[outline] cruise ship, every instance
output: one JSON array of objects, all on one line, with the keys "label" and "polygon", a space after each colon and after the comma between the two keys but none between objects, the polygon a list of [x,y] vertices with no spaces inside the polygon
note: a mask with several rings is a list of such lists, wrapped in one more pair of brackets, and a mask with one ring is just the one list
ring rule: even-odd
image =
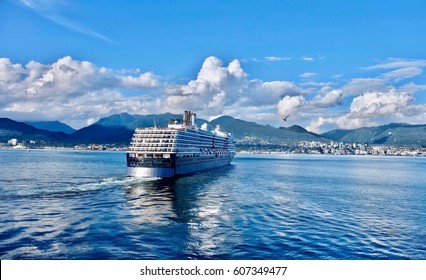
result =
[{"label": "cruise ship", "polygon": [[197,119],[196,114],[186,110],[182,119],[170,119],[167,128],[159,128],[155,126],[151,128],[137,128],[134,133],[129,147],[126,153],[127,159],[127,175],[135,177],[172,177],[178,175],[182,175],[229,165],[233,159],[236,152],[233,137],[228,133],[222,132],[218,126],[212,131],[207,131],[207,124],[197,127]]}]

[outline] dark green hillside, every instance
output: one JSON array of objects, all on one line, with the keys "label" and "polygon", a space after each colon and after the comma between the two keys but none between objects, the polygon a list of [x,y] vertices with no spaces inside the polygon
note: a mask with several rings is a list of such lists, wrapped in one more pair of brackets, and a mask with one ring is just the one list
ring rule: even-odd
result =
[{"label": "dark green hillside", "polygon": [[212,126],[220,125],[221,130],[232,133],[237,140],[243,142],[252,142],[258,141],[267,142],[273,144],[288,143],[292,143],[300,141],[325,141],[325,139],[315,134],[308,132],[300,127],[296,131],[295,126],[288,128],[283,128],[279,129],[268,125],[262,125],[252,122],[245,121],[228,116],[222,116],[210,122],[211,127]]},{"label": "dark green hillside", "polygon": [[387,125],[372,127],[367,127],[351,130],[335,130],[322,134],[321,136],[329,138],[338,141],[349,143],[359,143],[378,144],[398,146],[426,146],[426,125],[416,125],[391,123]]},{"label": "dark green hillside", "polygon": [[41,129],[47,130],[53,132],[63,132],[67,134],[70,134],[76,131],[76,130],[64,123],[57,121],[37,121],[39,122],[33,121],[24,122],[36,128]]},{"label": "dark green hillside", "polygon": [[13,138],[15,138],[20,142],[28,142],[32,140],[37,142],[39,144],[54,145],[58,145],[67,144],[70,139],[69,135],[62,132],[53,132],[41,129],[36,128],[32,126],[22,122],[18,122],[7,118],[0,118],[0,142],[4,143]]},{"label": "dark green hillside", "polygon": [[75,132],[71,135],[72,139],[75,143],[84,144],[112,144],[123,145],[127,146],[130,142],[134,130],[130,130],[124,127],[106,127],[98,124],[94,124],[87,127],[81,129]]}]

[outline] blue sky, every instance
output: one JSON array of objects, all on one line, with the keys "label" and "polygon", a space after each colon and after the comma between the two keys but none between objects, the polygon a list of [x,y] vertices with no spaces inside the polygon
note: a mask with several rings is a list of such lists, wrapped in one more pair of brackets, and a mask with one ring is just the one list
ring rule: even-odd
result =
[{"label": "blue sky", "polygon": [[[0,116],[23,120],[60,120],[78,128],[94,122],[101,117],[123,112],[134,114],[174,112],[190,109],[207,119],[225,114],[261,123],[278,126],[298,124],[318,133],[335,128],[351,128],[383,124],[391,122],[426,123],[426,35],[425,1],[250,1],[133,1],[7,0],[0,3]],[[290,115],[285,124],[280,117]]]}]

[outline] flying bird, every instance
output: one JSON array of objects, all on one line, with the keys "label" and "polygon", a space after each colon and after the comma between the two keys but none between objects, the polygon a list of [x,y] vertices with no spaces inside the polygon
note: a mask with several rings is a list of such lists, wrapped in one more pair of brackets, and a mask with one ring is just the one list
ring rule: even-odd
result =
[{"label": "flying bird", "polygon": [[282,118],[284,120],[282,121],[287,121],[287,118],[291,115],[288,115]]}]

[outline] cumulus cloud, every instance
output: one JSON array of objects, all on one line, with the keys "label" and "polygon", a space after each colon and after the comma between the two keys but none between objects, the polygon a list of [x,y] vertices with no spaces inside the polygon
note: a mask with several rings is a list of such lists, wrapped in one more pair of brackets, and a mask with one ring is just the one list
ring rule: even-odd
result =
[{"label": "cumulus cloud", "polygon": [[216,115],[231,111],[231,107],[236,106],[240,108],[244,107],[257,106],[261,107],[270,106],[274,106],[282,98],[287,95],[295,95],[306,94],[308,91],[289,81],[276,81],[264,82],[260,80],[249,80],[247,73],[243,70],[239,61],[235,60],[231,61],[227,67],[219,58],[213,56],[206,58],[197,76],[197,80],[191,80],[185,85],[178,87],[169,87],[167,91],[169,96],[167,99],[167,106],[175,110],[182,110],[186,108],[206,114],[212,114]]},{"label": "cumulus cloud", "polygon": [[315,107],[319,107],[323,108],[332,107],[337,105],[341,105],[343,97],[343,91],[338,89],[334,89],[322,95],[317,95],[312,102],[312,103]]},{"label": "cumulus cloud", "polygon": [[281,100],[279,102],[276,107],[277,107],[279,114],[283,116],[288,115],[293,115],[297,113],[299,108],[300,108],[306,104],[306,101],[304,97],[299,95],[300,96],[286,96]]},{"label": "cumulus cloud", "polygon": [[308,131],[316,133],[320,133],[321,131],[321,127],[326,124],[329,124],[334,122],[332,118],[327,118],[319,117],[319,118],[311,122],[306,128]]},{"label": "cumulus cloud", "polygon": [[293,83],[288,81],[273,81],[271,82],[261,82],[259,85],[252,88],[252,94],[251,96],[252,104],[258,104],[271,105],[276,104],[279,100],[285,96],[293,96],[302,95],[310,93],[310,91],[299,87]]},{"label": "cumulus cloud", "polygon": [[[206,58],[195,78],[183,84],[164,83],[151,71],[143,72],[138,69],[122,69],[116,70],[98,66],[88,61],[80,61],[67,56],[48,65],[33,61],[24,65],[13,63],[9,58],[0,58],[0,116],[22,120],[51,120],[58,119],[78,128],[91,123],[102,117],[117,113],[144,114],[166,112],[178,113],[187,110],[195,111],[200,116],[207,119],[212,116],[228,115],[266,124],[282,125],[280,116],[291,115],[290,122],[305,126],[311,131],[318,132],[327,127],[351,128],[400,121],[416,123],[424,123],[426,118],[426,105],[416,100],[416,93],[426,91],[426,86],[409,82],[398,87],[391,83],[421,75],[423,70],[414,66],[392,69],[375,77],[350,79],[346,84],[338,86],[337,82],[307,82],[299,83],[284,80],[266,81],[258,79],[250,79],[239,60],[232,60],[227,64],[218,58],[213,56]],[[307,72],[305,78],[315,74]]]},{"label": "cumulus cloud", "polygon": [[295,84],[291,82],[287,81],[278,81],[264,82],[260,80],[252,80],[248,82],[243,95],[241,95],[237,105],[242,106],[267,106],[274,105],[285,96],[289,95],[292,96],[307,94],[309,92],[304,89],[299,87]]},{"label": "cumulus cloud", "polygon": [[[331,124],[335,123],[334,118],[322,116],[327,113],[327,109],[341,105],[343,96],[342,94],[342,90],[338,89],[333,89],[328,86],[326,86],[316,93],[316,95],[311,99],[306,99],[303,95],[295,96],[286,96],[280,100],[280,102],[275,106],[280,116],[292,115],[291,120],[296,122],[301,125],[304,123],[308,123],[305,129],[316,133],[320,132],[321,126],[325,124]],[[315,121],[311,121],[314,117]]]},{"label": "cumulus cloud", "polygon": [[50,65],[44,65],[34,62],[29,63],[24,70],[31,74],[23,81],[26,85],[26,93],[33,95],[48,96],[51,98],[60,94],[60,96],[68,95],[77,96],[85,94],[89,91],[94,90],[117,88],[147,88],[154,87],[158,85],[157,77],[150,72],[143,73],[136,77],[128,76],[121,76],[114,74],[112,70],[102,67],[99,68],[91,62],[75,60],[68,56],[58,60]]},{"label": "cumulus cloud", "polygon": [[413,102],[413,95],[405,93],[400,93],[393,90],[387,93],[377,92],[372,92],[364,94],[354,98],[351,104],[349,110],[349,114],[344,118],[355,119],[362,118],[366,118],[370,119],[379,117],[385,115],[392,115],[400,113],[406,107]]},{"label": "cumulus cloud", "polygon": [[223,66],[223,62],[219,59],[213,56],[205,59],[205,60],[198,74],[197,79],[189,82],[188,85],[182,87],[184,93],[187,94],[193,94],[193,93],[202,95],[207,94],[214,92],[220,92],[229,83],[233,82],[237,82],[245,77],[246,73],[242,69],[240,64],[238,60],[233,61],[226,67]]},{"label": "cumulus cloud", "polygon": [[119,77],[120,81],[121,79],[121,83],[124,87],[135,88],[148,88],[155,87],[159,85],[159,83],[156,76],[151,72],[147,72],[135,77],[131,76],[127,76]]},{"label": "cumulus cloud", "polygon": [[21,64],[14,64],[7,58],[0,58],[0,83],[14,82],[14,81],[18,80],[21,74],[25,74]]},{"label": "cumulus cloud", "polygon": [[377,78],[354,78],[344,86],[342,88],[344,97],[345,96],[356,96],[362,94],[366,92],[379,91],[385,91],[390,89],[385,80]]},{"label": "cumulus cloud", "polygon": [[238,60],[234,60],[227,66],[223,66],[223,62],[218,58],[211,56],[206,58],[198,74],[197,79],[191,81],[186,85],[180,86],[178,91],[175,88],[175,94],[167,97],[167,105],[171,108],[177,108],[181,109],[186,106],[195,111],[213,110],[217,113],[228,104],[234,103],[237,97],[241,94],[244,89],[247,75],[242,68]]},{"label": "cumulus cloud", "polygon": [[35,119],[41,116],[46,119],[52,118],[63,119],[76,123],[75,119],[79,118],[83,119],[89,116],[102,116],[119,108],[126,111],[127,107],[122,105],[127,103],[126,99],[118,92],[123,89],[136,89],[140,90],[157,87],[159,83],[156,76],[152,72],[143,73],[137,76],[122,76],[115,74],[113,70],[102,67],[98,67],[91,62],[75,60],[68,56],[59,59],[51,64],[43,64],[33,61],[23,66],[19,64],[14,64],[7,58],[0,58],[0,113],[7,116],[15,116],[20,113],[27,117],[33,115]]},{"label": "cumulus cloud", "polygon": [[[359,78],[353,78],[339,88],[332,88],[332,83],[327,84],[316,92],[312,99],[298,100],[281,100],[287,102],[287,106],[300,117],[304,117],[304,121],[308,121],[307,114],[311,120],[306,128],[314,132],[320,132],[325,126],[329,129],[338,128],[352,129],[367,126],[386,124],[392,122],[425,123],[426,117],[426,104],[415,104],[424,98],[416,98],[416,93],[426,91],[426,86],[411,82],[398,86],[397,83],[407,79],[417,77],[423,74],[423,69],[426,65],[426,60],[416,60],[391,58],[384,62],[363,68],[363,70],[378,70],[374,73],[383,72],[374,76]],[[349,108],[343,105],[343,99],[350,102]],[[340,109],[324,110],[338,105]],[[306,82],[302,86],[309,86]]]},{"label": "cumulus cloud", "polygon": [[[184,110],[192,110],[205,117],[227,114],[245,116],[265,120],[274,118],[272,111],[276,111],[276,105],[286,96],[299,96],[311,94],[311,90],[305,89],[289,81],[264,81],[256,79],[250,80],[238,60],[233,60],[227,66],[217,57],[209,57],[205,59],[196,78],[185,84],[175,84],[161,83],[160,78],[151,72],[141,72],[140,70],[126,69],[115,70],[97,66],[93,62],[76,60],[67,55],[50,64],[44,64],[32,61],[25,65],[15,64],[6,58],[0,59],[0,115],[21,119],[58,119],[78,127],[85,125],[97,119],[111,114],[124,112],[137,113],[180,112]],[[129,97],[129,91],[134,92]]]},{"label": "cumulus cloud", "polygon": [[392,89],[386,92],[368,92],[355,97],[352,101],[348,111],[344,114],[338,117],[326,118],[321,117],[316,120],[312,121],[307,129],[314,132],[319,132],[321,127],[326,124],[333,124],[345,129],[352,129],[367,126],[377,125],[384,123],[406,121],[404,122],[423,123],[426,118],[426,104],[415,104],[414,101],[413,93]]}]

